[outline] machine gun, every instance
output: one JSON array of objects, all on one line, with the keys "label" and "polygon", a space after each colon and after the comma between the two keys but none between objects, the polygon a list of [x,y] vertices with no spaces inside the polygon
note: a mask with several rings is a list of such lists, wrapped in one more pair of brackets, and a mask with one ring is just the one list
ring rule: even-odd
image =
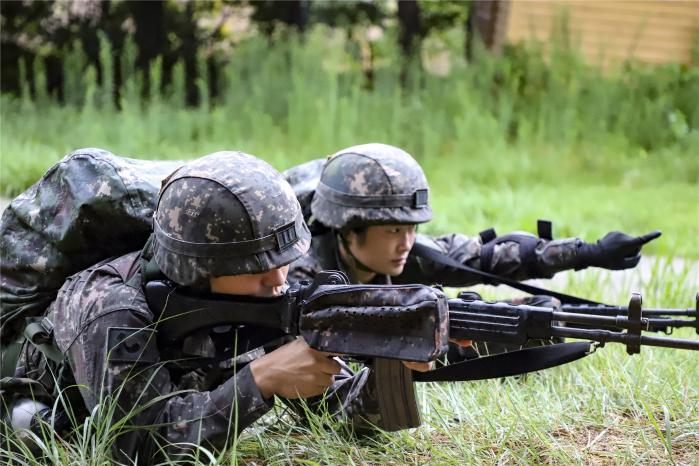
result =
[{"label": "machine gun", "polygon": [[[560,310],[544,307],[484,302],[469,292],[449,300],[439,289],[422,285],[350,285],[343,272],[328,271],[318,274],[313,282],[302,282],[291,287],[281,297],[259,298],[193,293],[164,280],[151,281],[145,287],[150,308],[161,316],[158,325],[158,341],[167,345],[174,344],[198,329],[234,324],[278,329],[287,335],[303,337],[312,348],[322,351],[362,357],[372,357],[425,362],[437,359],[446,352],[449,339],[463,339],[524,345],[528,340],[562,337],[590,340],[602,344],[609,342],[624,344],[629,355],[639,353],[642,345],[692,350],[699,350],[699,341],[695,340],[648,336],[642,332],[690,326],[699,329],[696,310],[643,310],[641,296],[633,293],[628,307],[602,307],[608,315],[600,315],[600,309],[583,306],[565,306]],[[677,314],[694,319],[658,317]],[[566,325],[583,325],[588,328],[571,327]]]},{"label": "machine gun", "polygon": [[[571,362],[591,354],[607,342],[624,344],[629,355],[639,353],[642,345],[699,351],[699,340],[644,336],[645,331],[698,325],[696,312],[669,310],[643,310],[641,296],[634,293],[627,308],[604,308],[609,315],[587,308],[557,310],[553,308],[485,302],[472,292],[449,300],[439,289],[421,285],[351,285],[343,272],[327,271],[318,274],[312,282],[302,282],[291,287],[281,296],[273,298],[252,298],[227,295],[198,294],[178,287],[171,282],[157,280],[146,283],[146,296],[152,311],[160,316],[157,326],[159,346],[174,347],[193,331],[220,326],[248,327],[248,336],[275,329],[281,335],[300,336],[314,349],[345,355],[371,363],[376,379],[374,390],[384,429],[390,431],[419,426],[420,419],[413,382],[477,380],[523,374]],[[523,345],[530,339],[548,339],[552,336],[590,340],[536,347],[445,365],[429,372],[411,372],[400,361],[432,361],[444,355],[451,339],[484,340]],[[693,319],[667,317],[675,314]]]}]

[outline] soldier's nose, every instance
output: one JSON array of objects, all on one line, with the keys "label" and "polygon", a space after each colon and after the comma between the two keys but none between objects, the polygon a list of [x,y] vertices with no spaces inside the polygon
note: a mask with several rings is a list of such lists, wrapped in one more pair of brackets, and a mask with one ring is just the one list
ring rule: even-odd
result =
[{"label": "soldier's nose", "polygon": [[403,252],[408,251],[412,248],[415,239],[414,235],[408,234],[410,233],[407,233],[403,235],[399,244],[399,251]]},{"label": "soldier's nose", "polygon": [[264,274],[262,282],[264,286],[271,287],[276,287],[283,286],[285,282],[286,278],[283,268],[279,268],[268,271]]}]

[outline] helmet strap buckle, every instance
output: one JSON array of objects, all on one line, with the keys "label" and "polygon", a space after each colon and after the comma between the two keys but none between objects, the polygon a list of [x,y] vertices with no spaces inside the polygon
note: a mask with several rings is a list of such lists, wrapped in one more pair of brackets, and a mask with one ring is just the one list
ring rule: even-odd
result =
[{"label": "helmet strap buckle", "polygon": [[428,189],[419,189],[414,192],[413,205],[414,208],[418,208],[428,206]]}]

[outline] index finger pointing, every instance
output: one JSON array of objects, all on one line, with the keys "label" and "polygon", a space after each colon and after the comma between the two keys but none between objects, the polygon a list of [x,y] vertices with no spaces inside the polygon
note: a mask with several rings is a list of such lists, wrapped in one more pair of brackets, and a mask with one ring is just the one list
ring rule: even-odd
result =
[{"label": "index finger pointing", "polygon": [[655,230],[645,235],[637,237],[637,241],[638,245],[643,245],[661,236],[661,231],[657,230]]}]

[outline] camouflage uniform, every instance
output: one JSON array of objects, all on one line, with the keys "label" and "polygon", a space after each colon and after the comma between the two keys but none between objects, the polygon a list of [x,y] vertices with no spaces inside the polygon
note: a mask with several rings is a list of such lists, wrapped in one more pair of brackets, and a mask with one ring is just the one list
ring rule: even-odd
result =
[{"label": "camouflage uniform", "polygon": [[[428,200],[428,185],[422,169],[409,154],[395,147],[383,144],[365,144],[344,149],[329,157],[327,161],[315,160],[288,170],[284,174],[303,205],[311,211],[311,229],[316,221],[331,229],[314,236],[309,254],[292,263],[289,276],[296,280],[312,278],[318,271],[336,268],[345,270],[338,254],[337,231],[348,228],[382,224],[417,224],[429,221],[433,217]],[[484,248],[480,237],[471,238],[458,233],[437,237],[418,235],[416,241],[443,252],[456,261],[474,268],[519,280],[553,276],[556,272],[577,266],[577,251],[582,241],[576,238],[548,241],[538,238],[536,246],[526,251],[527,257],[523,257],[519,241],[504,241],[487,248],[490,259],[487,264],[481,264],[481,252]],[[482,282],[482,277],[449,268],[410,254],[402,275],[392,278],[393,283],[412,283],[441,284],[447,286],[468,286]],[[384,276],[375,278],[376,283],[391,283],[391,277]],[[522,233],[517,235],[528,239],[533,236]]]},{"label": "camouflage uniform", "polygon": [[[289,280],[311,280],[320,270],[340,269],[356,281],[339,256],[339,241],[344,241],[344,233],[353,228],[384,224],[417,224],[429,221],[433,215],[428,200],[428,185],[422,169],[410,155],[398,148],[383,144],[372,143],[346,148],[329,157],[326,161],[315,160],[286,171],[284,175],[293,187],[304,208],[314,235],[309,253],[292,264],[289,273]],[[576,238],[546,240],[527,233],[515,233],[497,238],[493,236],[484,244],[480,237],[469,237],[457,233],[436,237],[417,235],[415,242],[437,250],[460,264],[511,279],[549,278],[559,271],[592,266],[620,269],[634,266],[640,258],[640,245],[659,234],[653,233],[644,238],[635,238],[615,231],[593,245]],[[401,275],[393,277],[376,273],[371,283],[378,284],[397,284],[418,283],[460,287],[483,283],[483,276],[440,264],[410,253]],[[544,295],[517,299],[518,303],[554,307],[561,304],[557,300]],[[496,353],[509,348],[495,343],[475,345],[479,353]],[[373,271],[353,257],[356,267],[368,271]],[[457,358],[452,350],[450,357]]]},{"label": "camouflage uniform", "polygon": [[[127,340],[144,348],[139,361],[112,361],[108,359],[107,338],[113,328],[152,329],[157,318],[149,308],[141,287],[140,252],[135,252],[92,267],[68,280],[49,309],[48,316],[56,325],[54,332],[56,343],[65,356],[67,365],[80,388],[84,407],[74,404],[77,413],[92,412],[97,408],[104,410],[109,403],[116,403],[116,411],[111,417],[114,423],[131,413],[124,430],[114,445],[115,460],[125,462],[139,458],[141,462],[149,462],[157,452],[157,445],[181,442],[220,448],[272,407],[273,399],[265,400],[260,393],[247,365],[240,364],[234,374],[230,377],[232,361],[223,361],[199,379],[197,373],[174,378],[165,362],[169,359],[165,350],[157,347],[154,333],[143,331],[131,334]],[[53,380],[51,373],[58,374],[54,364],[46,359],[34,346],[26,344],[15,376],[38,380],[52,392]],[[171,457],[183,452],[181,448],[171,445],[164,449]],[[200,337],[199,346],[208,348],[213,343]],[[202,358],[213,354],[199,353]],[[48,366],[54,366],[52,371],[47,371]]]},{"label": "camouflage uniform", "polygon": [[[531,278],[549,278],[559,271],[573,267],[577,244],[580,240],[575,238],[549,241],[541,240],[541,246],[535,250],[539,266],[535,269],[540,273],[530,275],[531,267],[523,266],[518,242],[507,242],[496,248],[492,256],[489,272],[519,280]],[[468,272],[456,270],[410,253],[403,273],[394,277],[378,274],[371,283],[382,284],[420,283],[429,284],[439,284],[452,287],[463,287],[483,283],[483,278]],[[312,279],[319,271],[333,269],[349,273],[338,254],[338,241],[335,233],[331,231],[313,237],[309,253],[291,264],[288,280],[293,281]],[[480,237],[469,237],[457,233],[438,237],[417,234],[416,241],[427,245],[445,253],[457,261],[474,268],[482,270],[480,259],[482,244]]]},{"label": "camouflage uniform", "polygon": [[[51,392],[55,375],[61,373],[62,389],[77,382],[80,394],[71,396],[76,413],[98,413],[111,404],[116,408],[114,413],[102,412],[113,423],[127,420],[114,445],[115,460],[150,463],[162,445],[166,454],[175,455],[187,450],[186,443],[221,449],[239,433],[271,408],[274,399],[264,399],[255,383],[247,363],[264,352],[265,335],[252,335],[257,343],[252,348],[236,336],[238,329],[220,328],[198,333],[184,340],[182,348],[162,348],[157,341],[157,311],[149,308],[143,288],[143,270],[154,263],[165,276],[178,284],[208,290],[208,277],[263,272],[289,263],[304,254],[309,246],[310,236],[291,188],[272,167],[258,159],[241,153],[216,153],[184,165],[164,181],[154,219],[155,234],[144,249],[101,262],[69,278],[61,288],[47,312],[48,319],[54,323],[54,340],[66,359],[62,365],[49,361],[33,345],[25,344],[15,375],[39,380]],[[120,346],[127,346],[136,357],[124,357]],[[185,355],[190,361],[172,361],[172,354]],[[272,346],[284,343],[278,339]]]}]

